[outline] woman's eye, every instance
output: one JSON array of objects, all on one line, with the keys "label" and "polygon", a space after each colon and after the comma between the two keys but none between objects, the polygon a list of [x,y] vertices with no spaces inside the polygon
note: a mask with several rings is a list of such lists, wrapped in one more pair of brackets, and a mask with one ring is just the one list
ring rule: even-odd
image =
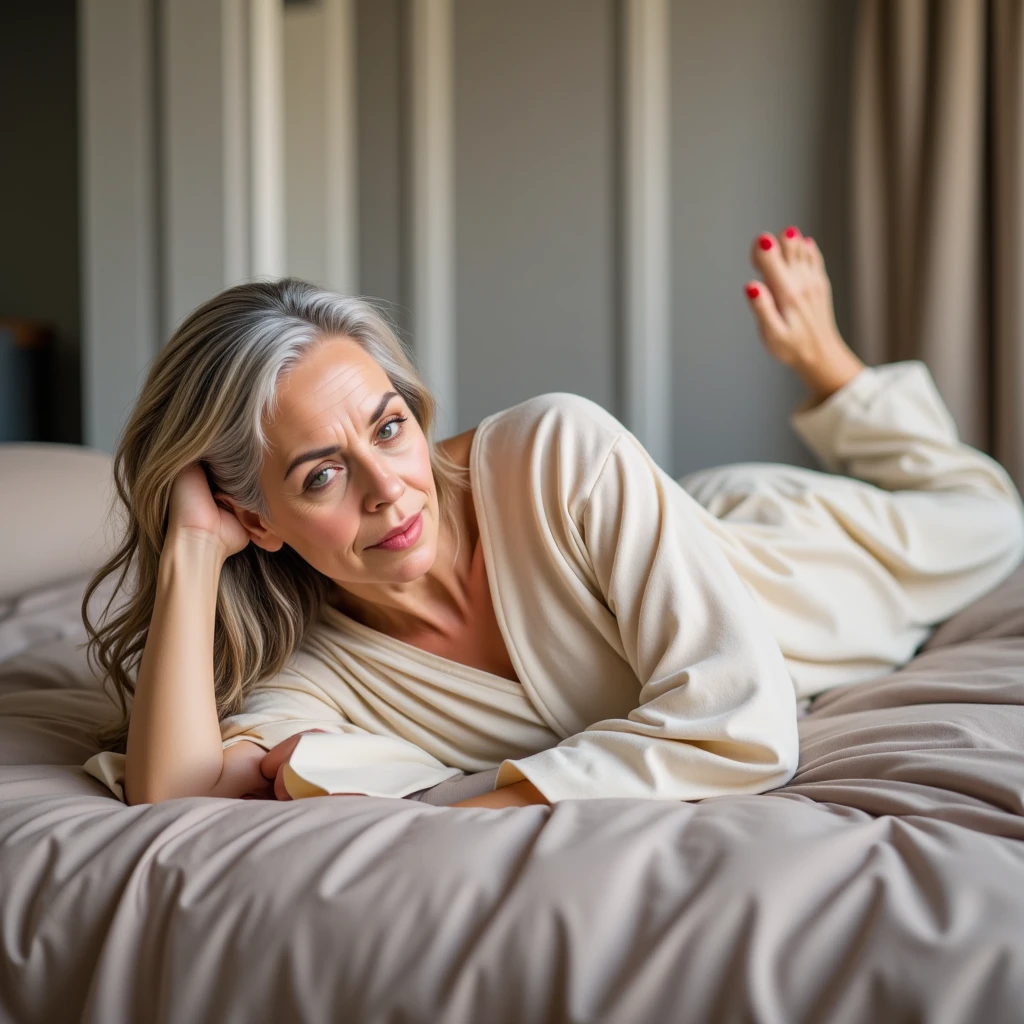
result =
[{"label": "woman's eye", "polygon": [[395,416],[382,425],[378,434],[389,428],[393,427],[394,429],[389,436],[380,439],[387,441],[394,439],[400,432],[398,424],[405,421],[405,417]]},{"label": "woman's eye", "polygon": [[[382,425],[378,432],[378,437],[385,442],[393,440],[402,432],[398,424],[405,422],[406,417],[396,415]],[[316,482],[333,469],[338,469],[338,467],[325,467],[312,475],[307,481],[305,491],[312,492],[323,490],[330,486],[333,478],[329,478],[321,483]],[[380,436],[385,431],[389,431],[388,436]]]},{"label": "woman's eye", "polygon": [[332,467],[325,467],[309,478],[308,484],[306,489],[312,491],[324,489],[330,481],[329,480],[316,486],[314,482],[324,474],[329,472]]}]

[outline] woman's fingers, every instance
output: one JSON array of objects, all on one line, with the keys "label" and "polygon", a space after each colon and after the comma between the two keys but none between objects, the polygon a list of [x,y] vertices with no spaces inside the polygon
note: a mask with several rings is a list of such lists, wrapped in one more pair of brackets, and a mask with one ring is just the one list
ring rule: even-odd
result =
[{"label": "woman's fingers", "polygon": [[274,791],[276,799],[284,801],[293,799],[287,791],[284,781],[284,770],[287,762],[282,762],[275,779],[274,786]]},{"label": "woman's fingers", "polygon": [[317,728],[303,731],[285,739],[270,750],[260,762],[261,771],[265,778],[274,779],[277,775],[280,768],[289,758],[303,735],[310,732],[319,732],[324,734],[327,730]]},{"label": "woman's fingers", "polygon": [[276,800],[273,784],[269,779],[265,788],[258,791],[254,791],[243,795],[239,798],[245,800],[251,799],[256,800]]},{"label": "woman's fingers", "polygon": [[290,737],[273,747],[263,758],[260,764],[261,773],[268,779],[274,779],[280,767],[287,759],[297,744],[302,734],[300,733]]}]

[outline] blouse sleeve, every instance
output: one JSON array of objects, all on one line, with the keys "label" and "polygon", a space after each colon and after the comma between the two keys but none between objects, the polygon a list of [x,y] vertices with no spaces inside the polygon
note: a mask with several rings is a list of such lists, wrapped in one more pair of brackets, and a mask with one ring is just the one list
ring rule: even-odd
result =
[{"label": "blouse sleeve", "polygon": [[[343,793],[400,798],[462,774],[461,770],[449,767],[405,739],[371,733],[349,722],[337,706],[321,695],[316,685],[286,667],[266,685],[260,684],[246,696],[241,713],[220,720],[223,749],[247,739],[268,751],[294,734],[320,728],[325,732],[305,734],[296,745],[285,768],[283,782],[292,799]],[[83,768],[124,802],[124,754],[106,750],[88,759]]]},{"label": "blouse sleeve", "polygon": [[795,774],[799,752],[795,692],[783,655],[758,604],[701,519],[697,501],[656,465],[634,436],[623,431],[608,450],[577,523],[604,600],[616,619],[625,655],[640,683],[637,705],[626,717],[597,721],[553,747],[500,765],[496,788],[527,778],[552,802],[567,798],[629,797],[668,800],[692,800],[728,794],[761,792],[784,784]]},{"label": "blouse sleeve", "polygon": [[240,714],[220,720],[223,748],[246,739],[268,750],[297,733],[319,728],[325,732],[305,734],[295,747],[284,770],[284,785],[292,799],[341,793],[400,798],[461,774],[460,769],[449,767],[407,740],[370,732],[349,722],[337,706],[323,697],[298,674],[289,675],[287,669],[269,686],[260,686],[249,695]]}]

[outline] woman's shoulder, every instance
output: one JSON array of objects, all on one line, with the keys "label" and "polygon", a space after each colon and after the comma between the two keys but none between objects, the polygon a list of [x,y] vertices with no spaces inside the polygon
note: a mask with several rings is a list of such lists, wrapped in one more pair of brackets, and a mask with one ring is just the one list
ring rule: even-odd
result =
[{"label": "woman's shoulder", "polygon": [[478,433],[488,434],[492,439],[505,439],[517,444],[591,439],[599,442],[613,439],[626,431],[622,423],[599,403],[582,395],[570,392],[554,391],[536,395],[484,419],[478,427]]},{"label": "woman's shoulder", "polygon": [[487,418],[479,424],[472,457],[474,478],[491,507],[509,515],[523,514],[524,504],[549,508],[554,501],[574,510],[586,497],[613,447],[627,430],[614,416],[596,402],[581,395],[565,392],[550,392],[535,396]]}]

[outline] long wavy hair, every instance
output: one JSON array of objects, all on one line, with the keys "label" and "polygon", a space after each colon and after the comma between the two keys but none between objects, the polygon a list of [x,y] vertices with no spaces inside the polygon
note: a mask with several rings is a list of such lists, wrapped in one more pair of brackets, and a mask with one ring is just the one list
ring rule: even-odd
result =
[{"label": "long wavy hair", "polygon": [[[168,524],[169,499],[175,478],[196,461],[203,466],[212,490],[223,491],[248,510],[270,519],[258,477],[269,445],[262,426],[276,412],[278,384],[311,347],[332,336],[355,340],[383,369],[426,435],[442,521],[453,528],[458,490],[468,487],[467,473],[440,450],[430,432],[435,419],[436,403],[406,352],[395,325],[384,312],[363,298],[342,296],[295,278],[247,283],[227,289],[197,308],[184,320],[155,359],[120,436],[113,459],[114,507],[125,527],[119,547],[88,581],[81,606],[87,637],[87,658],[120,705],[121,719],[94,734],[101,748],[126,753],[131,701],[155,603],[160,557]],[[287,545],[270,553],[252,542],[222,565],[216,604],[213,659],[217,718],[238,713],[248,689],[256,682],[281,670],[316,622],[332,583]],[[115,571],[120,573],[113,596],[128,594],[112,617],[109,599],[96,626],[89,618],[87,605],[97,587]],[[121,590],[131,569],[134,578],[128,591]]]}]

